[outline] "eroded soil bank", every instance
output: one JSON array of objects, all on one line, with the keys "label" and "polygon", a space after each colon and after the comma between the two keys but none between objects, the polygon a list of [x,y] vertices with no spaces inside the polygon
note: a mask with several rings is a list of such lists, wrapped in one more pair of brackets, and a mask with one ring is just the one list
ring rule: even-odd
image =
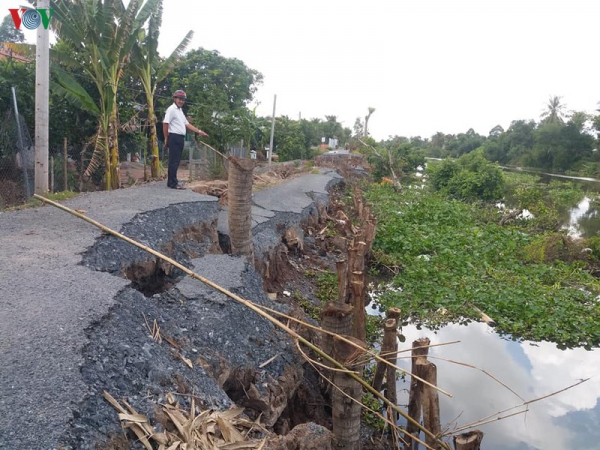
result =
[{"label": "eroded soil bank", "polygon": [[[60,441],[64,449],[145,448],[128,430],[126,440],[115,410],[103,397],[103,391],[126,402],[137,412],[145,415],[156,433],[177,432],[173,422],[164,414],[163,405],[176,403],[183,410],[190,410],[192,400],[198,409],[226,410],[235,405],[243,407],[247,419],[261,421],[248,435],[248,439],[270,436],[266,449],[327,449],[332,445],[329,399],[318,373],[301,355],[292,339],[283,331],[242,304],[115,238],[104,235],[83,255],[82,264],[93,269],[128,278],[132,284],[120,291],[109,313],[86,330],[89,341],[83,352],[84,364],[80,369],[89,392],[73,409],[73,420]],[[340,208],[339,196],[344,192],[343,180],[335,176],[327,186],[328,193],[312,192],[310,204],[298,212],[275,211],[272,215],[264,215],[253,231],[256,259],[252,265],[244,258],[223,253],[226,237],[218,233],[219,212],[212,201],[200,215],[189,205],[177,205],[138,216],[123,228],[124,234],[149,242],[159,242],[162,251],[202,276],[243,298],[316,325],[315,314],[322,302],[317,293],[315,274],[334,272],[336,261],[345,244],[324,228],[331,227],[332,201]],[[320,337],[289,322],[290,327],[317,345]],[[171,239],[164,239],[165,226],[176,223],[178,230]],[[365,435],[365,448],[373,447]]]}]

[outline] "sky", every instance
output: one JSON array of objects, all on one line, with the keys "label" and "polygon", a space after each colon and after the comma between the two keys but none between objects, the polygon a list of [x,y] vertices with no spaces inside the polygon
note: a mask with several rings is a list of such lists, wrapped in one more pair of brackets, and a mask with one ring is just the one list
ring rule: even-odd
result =
[{"label": "sky", "polygon": [[506,130],[513,120],[538,120],[551,96],[560,96],[567,109],[593,113],[600,105],[597,21],[600,16],[600,0],[306,0],[295,2],[276,0],[164,0],[164,11],[159,50],[164,55],[169,55],[190,29],[196,33],[188,49],[217,50],[223,57],[240,59],[249,67],[263,73],[264,79],[251,105],[262,116],[271,116],[276,95],[276,115],[309,119],[334,115],[344,127],[353,128],[356,119],[363,121],[369,107],[376,108],[369,122],[369,132],[377,141],[394,135],[430,137],[437,132],[448,134],[464,133],[471,128],[485,136],[498,124]]}]

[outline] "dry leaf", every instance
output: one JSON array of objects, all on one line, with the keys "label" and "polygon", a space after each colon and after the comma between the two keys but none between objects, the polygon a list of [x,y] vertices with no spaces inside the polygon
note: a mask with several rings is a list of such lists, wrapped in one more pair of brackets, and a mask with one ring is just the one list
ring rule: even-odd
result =
[{"label": "dry leaf", "polygon": [[122,413],[118,415],[120,420],[124,420],[132,422],[140,423],[144,423],[147,422],[147,418],[145,415],[141,414],[124,414]]},{"label": "dry leaf", "polygon": [[180,358],[191,368],[193,368],[193,364],[191,360],[187,358],[180,354]]}]

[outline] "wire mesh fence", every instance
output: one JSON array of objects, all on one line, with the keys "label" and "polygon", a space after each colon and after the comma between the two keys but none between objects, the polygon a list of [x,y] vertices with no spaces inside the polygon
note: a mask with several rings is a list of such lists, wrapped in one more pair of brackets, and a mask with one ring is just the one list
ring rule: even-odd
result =
[{"label": "wire mesh fence", "polygon": [[225,175],[227,167],[227,163],[222,154],[218,153],[206,145],[195,141],[188,141],[184,150],[184,158],[182,158],[186,165],[189,172],[189,181],[219,178]]},{"label": "wire mesh fence", "polygon": [[14,111],[10,109],[4,115],[0,124],[0,209],[21,204],[27,201],[33,192],[34,186],[34,143],[28,131],[22,116],[17,117]]},{"label": "wire mesh fence", "polygon": [[[17,122],[14,110],[12,109],[5,113],[0,122],[0,210],[26,203],[34,192],[35,144],[22,118]],[[87,145],[73,145],[64,138],[64,145],[59,148],[50,148],[48,166],[48,187],[50,192],[96,190],[102,186],[101,173],[97,181],[83,175],[90,152]],[[227,177],[228,164],[227,156],[249,157],[251,153],[248,148],[240,146],[227,146],[223,153],[201,142],[193,140],[185,143],[180,169],[187,170],[188,181],[215,179]],[[127,163],[137,162],[136,170],[142,165],[150,174],[150,166],[145,154],[133,151],[121,163],[125,165],[122,178],[123,187],[148,180],[145,173],[128,184],[128,176],[133,169],[127,169]],[[159,145],[162,172],[166,172],[168,152],[162,148],[162,141]]]}]

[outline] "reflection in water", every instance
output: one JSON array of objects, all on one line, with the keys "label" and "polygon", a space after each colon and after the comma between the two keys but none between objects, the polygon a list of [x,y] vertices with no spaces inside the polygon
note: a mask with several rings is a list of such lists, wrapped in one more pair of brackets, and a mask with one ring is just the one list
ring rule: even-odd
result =
[{"label": "reflection in water", "polygon": [[589,209],[590,205],[590,198],[584,197],[577,206],[569,211],[569,224],[565,227],[568,231],[568,235],[575,236],[581,236],[582,233],[579,224],[579,220],[586,215]]},{"label": "reflection in water", "polygon": [[[467,326],[451,324],[434,333],[430,330],[405,327],[401,332],[408,338],[399,348],[407,348],[416,338],[427,337],[435,344],[459,340],[459,344],[430,348],[430,359],[438,366],[438,385],[453,395],[453,399],[440,394],[440,408],[443,422],[450,430],[481,419],[503,410],[563,389],[585,378],[591,379],[580,385],[530,405],[528,412],[480,426],[485,435],[482,447],[488,450],[515,450],[530,449],[553,450],[570,449],[591,450],[600,448],[599,406],[597,401],[600,396],[600,350],[588,351],[582,349],[558,350],[555,344],[545,342],[533,344],[527,342],[519,343],[502,339],[485,324],[473,323]],[[398,381],[399,404],[408,404],[409,376],[406,382]],[[446,361],[450,360],[472,365],[487,372],[512,389],[514,394],[481,371]],[[409,353],[400,353],[399,367],[410,369]],[[502,414],[503,417],[525,408],[519,408]]]},{"label": "reflection in water", "polygon": [[590,198],[584,197],[579,204],[568,212],[568,224],[565,224],[565,228],[568,230],[568,234],[572,236],[589,238],[598,235],[600,231],[600,226],[598,202],[592,202]]},{"label": "reflection in water", "polygon": [[562,223],[562,228],[568,230],[569,235],[575,237],[589,238],[600,235],[600,224],[599,213],[600,206],[597,201],[593,201],[590,199],[597,197],[600,192],[600,179],[582,177],[578,177],[556,174],[546,173],[533,170],[528,170],[517,168],[503,167],[503,169],[510,171],[535,173],[540,175],[540,181],[544,183],[548,183],[554,179],[566,179],[572,182],[587,193],[585,198],[579,202],[579,204],[571,208],[566,208],[558,207]]}]

